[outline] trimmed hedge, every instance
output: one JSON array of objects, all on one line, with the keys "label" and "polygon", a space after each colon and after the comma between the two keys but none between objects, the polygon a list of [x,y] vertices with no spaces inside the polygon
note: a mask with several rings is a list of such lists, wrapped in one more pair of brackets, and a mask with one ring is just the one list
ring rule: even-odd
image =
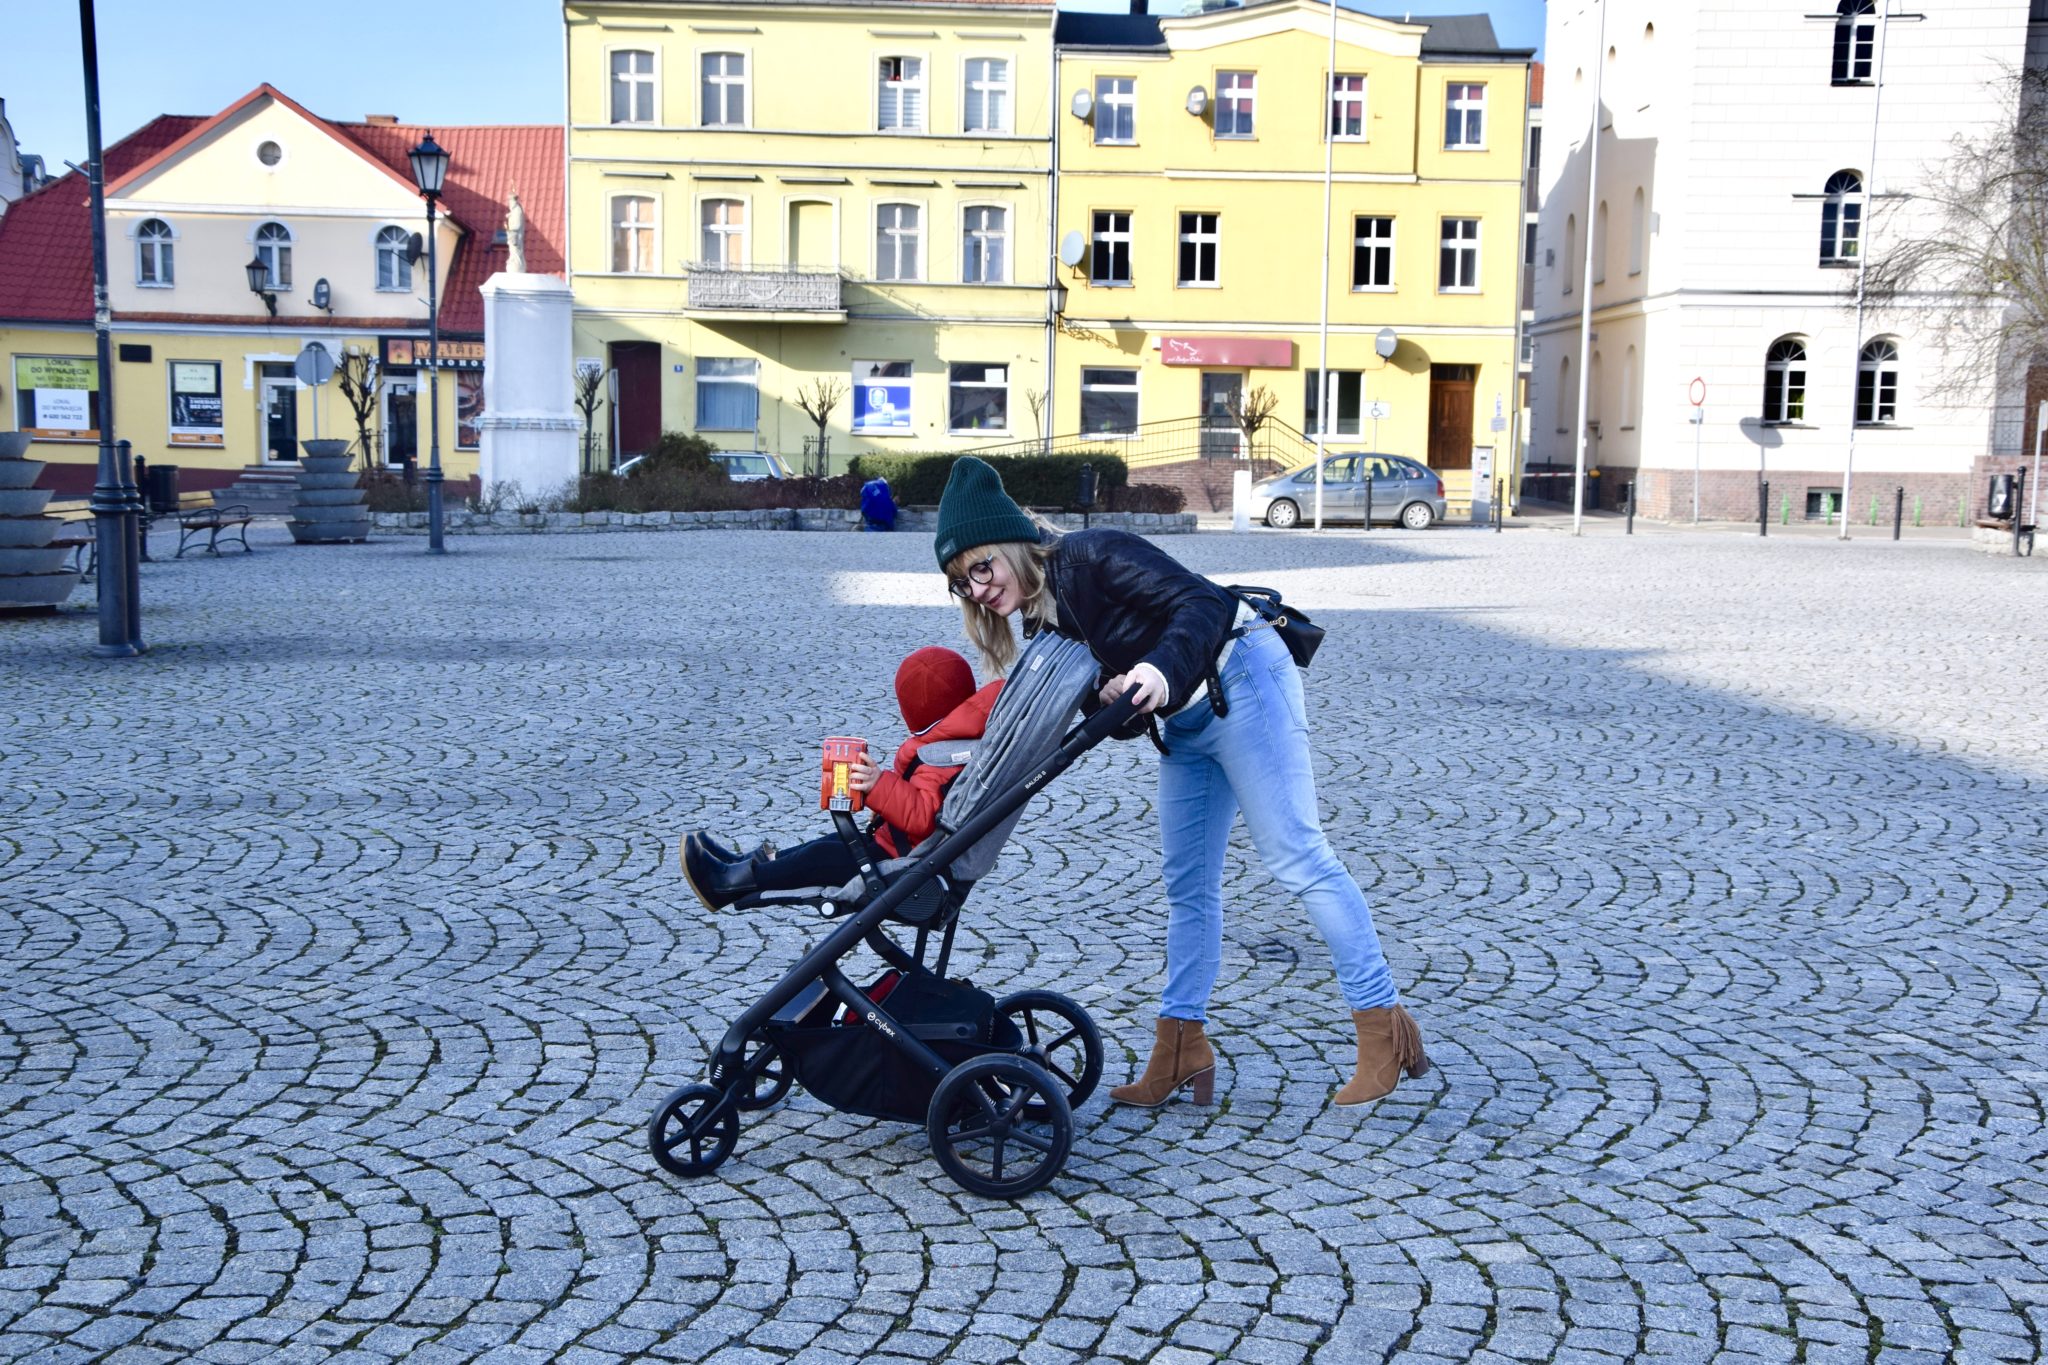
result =
[{"label": "trimmed hedge", "polygon": [[[1021,505],[1076,510],[1080,466],[1092,463],[1097,475],[1097,510],[1107,510],[1114,491],[1128,484],[1128,468],[1123,457],[1106,451],[1091,453],[988,457],[987,462],[997,470],[1009,495]],[[858,483],[878,476],[887,479],[896,502],[901,506],[938,504],[958,453],[908,453],[898,455],[861,454],[851,461],[850,471]]]}]

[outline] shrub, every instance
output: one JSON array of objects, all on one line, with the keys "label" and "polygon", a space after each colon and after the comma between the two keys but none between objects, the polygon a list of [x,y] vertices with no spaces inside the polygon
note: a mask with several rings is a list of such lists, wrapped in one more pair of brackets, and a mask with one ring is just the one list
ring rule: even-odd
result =
[{"label": "shrub", "polygon": [[[1022,505],[1076,510],[1080,466],[1092,463],[1097,475],[1097,509],[1107,509],[1112,492],[1128,484],[1127,465],[1121,456],[1104,451],[1053,455],[993,456],[986,461],[998,471],[1010,496]],[[937,504],[959,453],[908,453],[897,455],[864,454],[854,458],[849,468],[857,484],[879,475],[887,480],[898,505]]]},{"label": "shrub", "polygon": [[365,505],[373,513],[423,512],[428,510],[428,495],[424,480],[415,480],[409,483],[397,474],[379,471],[362,475],[361,485],[366,491]]},{"label": "shrub", "polygon": [[745,510],[767,508],[857,508],[859,483],[849,476],[732,482],[720,468],[705,459],[706,473],[686,462],[672,468],[648,470],[651,460],[625,477],[604,473],[583,476],[560,497],[561,510],[575,512],[610,511],[631,512]]},{"label": "shrub", "polygon": [[636,478],[675,474],[724,477],[723,470],[711,460],[711,453],[718,448],[701,436],[664,430],[655,446],[627,477]]},{"label": "shrub", "polygon": [[1104,503],[1103,510],[1126,513],[1179,513],[1185,509],[1186,495],[1180,488],[1168,485],[1144,484],[1133,484],[1113,490]]}]

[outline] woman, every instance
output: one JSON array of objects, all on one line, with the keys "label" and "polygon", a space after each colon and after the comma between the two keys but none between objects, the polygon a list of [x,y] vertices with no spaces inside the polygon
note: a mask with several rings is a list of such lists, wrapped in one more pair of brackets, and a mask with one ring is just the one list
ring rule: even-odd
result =
[{"label": "woman", "polygon": [[[995,469],[971,456],[955,462],[941,501],[935,550],[951,590],[961,600],[965,627],[991,672],[1004,673],[1018,653],[1008,617],[1021,612],[1027,633],[1045,627],[1086,643],[1104,671],[1097,700],[1105,705],[1136,685],[1138,710],[1156,717],[1163,747],[1158,798],[1168,901],[1167,976],[1150,1059],[1138,1080],[1109,1092],[1115,1101],[1152,1107],[1189,1087],[1197,1104],[1213,1099],[1215,1055],[1204,1033],[1208,999],[1220,969],[1222,938],[1221,884],[1230,825],[1241,810],[1259,853],[1277,881],[1302,898],[1332,953],[1339,985],[1352,1011],[1357,1047],[1355,1072],[1334,1098],[1339,1106],[1361,1105],[1393,1091],[1402,1072],[1420,1078],[1429,1068],[1418,1028],[1400,1004],[1365,898],[1320,831],[1300,677],[1283,643],[1237,598],[1133,534],[1104,528],[1062,535],[1029,516],[1005,493]],[[1208,693],[1220,685],[1224,706],[1216,706]]]}]

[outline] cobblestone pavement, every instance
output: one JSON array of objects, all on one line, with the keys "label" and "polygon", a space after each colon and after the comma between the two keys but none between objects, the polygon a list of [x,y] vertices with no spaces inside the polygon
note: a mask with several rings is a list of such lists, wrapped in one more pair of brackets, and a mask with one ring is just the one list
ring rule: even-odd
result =
[{"label": "cobblestone pavement", "polygon": [[[674,838],[692,826],[791,840],[816,834],[814,742],[830,732],[893,736],[887,678],[901,648],[959,637],[921,537],[623,533],[459,541],[438,561],[417,540],[294,549],[269,528],[253,556],[146,566],[148,658],[94,662],[91,611],[0,624],[0,1357],[10,1361],[965,1361],[2038,1360],[2048,1342],[2044,864],[2048,864],[2048,582],[2039,565],[1912,543],[1458,532],[1177,537],[1169,547],[1218,577],[1279,585],[1332,630],[1309,684],[1328,830],[1367,890],[1437,1069],[1366,1111],[1335,1111],[1350,1028],[1314,930],[1236,841],[1225,970],[1214,1010],[1225,1103],[1136,1111],[1086,1104],[1064,1176],[1015,1207],[966,1197],[937,1169],[921,1129],[837,1115],[804,1094],[749,1120],[736,1155],[712,1178],[682,1183],[652,1167],[641,1126],[666,1091],[701,1074],[708,1043],[819,931],[800,913],[706,916],[675,871]],[[1149,1041],[1163,924],[1145,744],[1105,746],[1038,802],[965,916],[958,962],[987,989],[1063,989],[1097,1014],[1120,1080]]]}]

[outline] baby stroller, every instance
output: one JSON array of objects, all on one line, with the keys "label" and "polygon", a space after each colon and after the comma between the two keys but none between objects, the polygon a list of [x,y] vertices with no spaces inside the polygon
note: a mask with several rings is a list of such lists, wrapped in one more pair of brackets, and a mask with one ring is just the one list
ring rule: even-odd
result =
[{"label": "baby stroller", "polygon": [[[843,887],[754,893],[734,908],[808,903],[839,923],[728,1029],[712,1058],[707,1080],[674,1091],[648,1125],[651,1154],[664,1169],[686,1178],[709,1174],[734,1152],[742,1115],[781,1101],[794,1082],[840,1111],[925,1125],[938,1164],[969,1193],[1012,1200],[1044,1186],[1059,1172],[1071,1147],[1073,1113],[1101,1079],[1101,1036],[1084,1008],[1055,992],[1034,990],[999,998],[945,975],[962,906],[976,880],[988,872],[1029,799],[1134,715],[1128,695],[1067,730],[1099,671],[1086,646],[1045,630],[1026,644],[962,772],[947,791],[936,832],[903,858],[870,864],[851,813],[832,810],[834,827],[856,855],[861,874]],[[863,944],[884,962],[884,973],[864,990],[847,974],[846,959]],[[892,925],[915,930],[914,946],[907,950],[891,934]],[[959,762],[960,741],[926,761]]]}]

